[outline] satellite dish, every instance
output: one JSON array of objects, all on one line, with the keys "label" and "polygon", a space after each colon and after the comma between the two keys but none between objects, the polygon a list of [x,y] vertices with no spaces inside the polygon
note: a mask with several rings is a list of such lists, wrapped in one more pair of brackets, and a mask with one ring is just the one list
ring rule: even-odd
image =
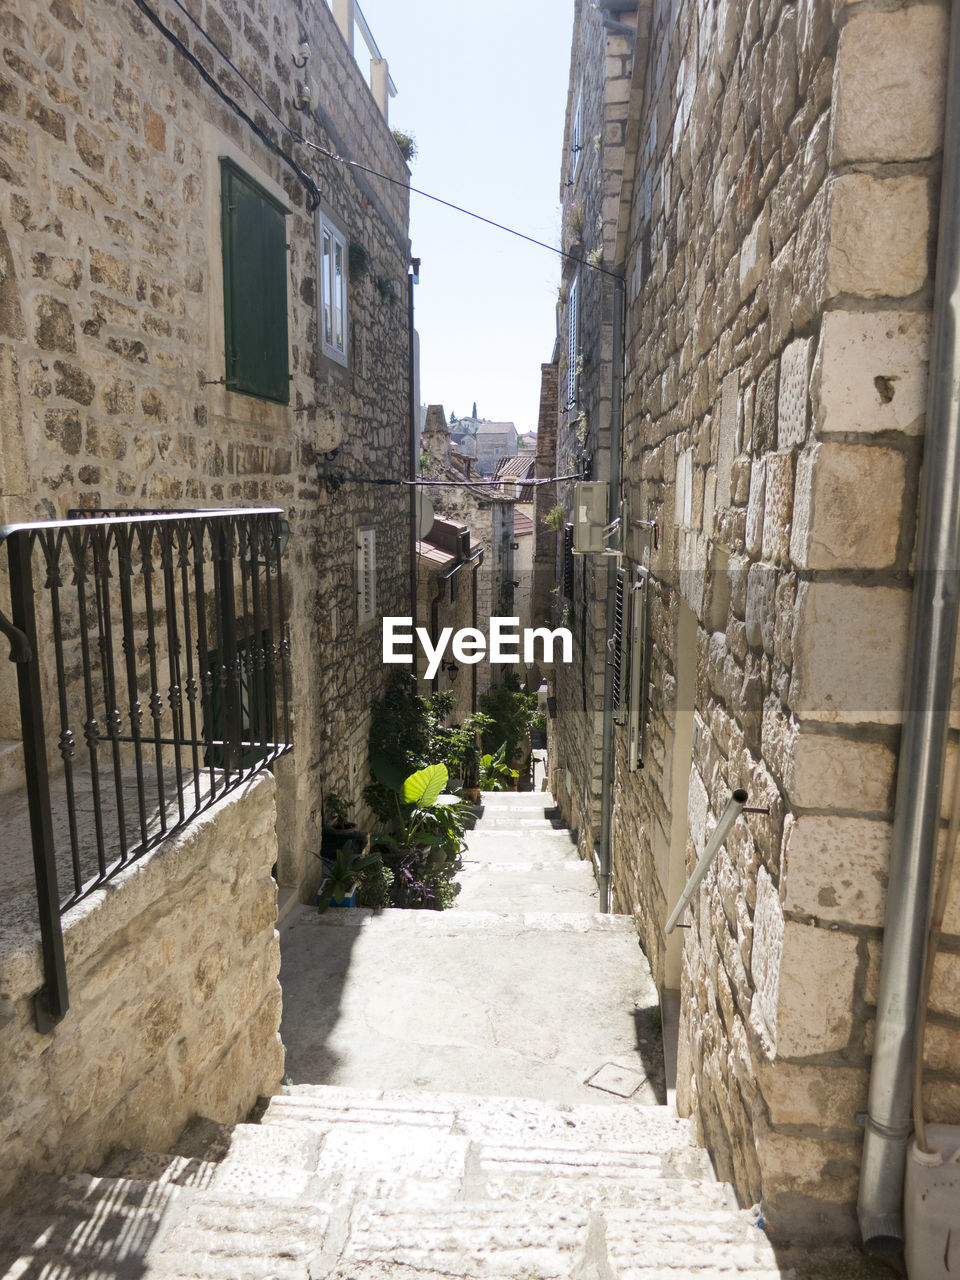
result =
[{"label": "satellite dish", "polygon": [[434,509],[431,500],[422,490],[418,489],[416,495],[416,518],[417,536],[420,540],[425,539],[433,525],[435,517]]}]

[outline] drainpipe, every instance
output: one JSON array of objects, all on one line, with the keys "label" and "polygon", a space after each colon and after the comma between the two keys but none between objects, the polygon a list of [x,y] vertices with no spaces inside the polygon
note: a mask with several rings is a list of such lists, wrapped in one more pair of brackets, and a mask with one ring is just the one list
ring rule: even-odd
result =
[{"label": "drainpipe", "polygon": [[942,777],[949,718],[960,591],[960,351],[958,347],[958,314],[960,310],[960,227],[955,214],[960,203],[960,84],[960,13],[952,6],[938,242],[917,552],[905,683],[903,724],[884,931],[882,963],[858,1206],[863,1246],[874,1252],[900,1251],[903,1241],[901,1206],[907,1145],[910,1134],[911,1096],[916,1031],[939,830]]},{"label": "drainpipe", "polygon": [[[613,674],[612,654],[605,649],[602,737],[601,822],[599,861],[599,895],[601,912],[608,913],[611,909],[610,883],[612,854],[611,841],[614,759]],[[618,277],[613,281],[613,338],[611,399],[609,520],[612,524],[620,515],[622,406],[624,350],[624,281]],[[606,605],[606,636],[612,637],[615,625],[615,604],[618,558],[611,555],[607,560]]]},{"label": "drainpipe", "polygon": [[[474,570],[472,580],[472,626],[475,631],[478,627],[478,586],[479,572],[484,556],[484,549],[481,548],[476,558],[473,566]],[[472,696],[471,710],[474,714],[478,708],[478,663],[472,663],[471,668]]]},{"label": "drainpipe", "polygon": [[[408,473],[411,481],[416,481],[418,472],[418,424],[419,407],[417,394],[416,363],[416,341],[414,323],[414,289],[419,277],[419,259],[412,259],[408,279],[408,405],[409,427],[408,454]],[[409,569],[410,611],[412,623],[412,633],[415,634],[417,625],[417,601],[419,581],[417,498],[417,486],[411,483],[409,494],[410,519],[409,542]],[[416,680],[418,674],[417,645],[413,644],[412,673]]]}]

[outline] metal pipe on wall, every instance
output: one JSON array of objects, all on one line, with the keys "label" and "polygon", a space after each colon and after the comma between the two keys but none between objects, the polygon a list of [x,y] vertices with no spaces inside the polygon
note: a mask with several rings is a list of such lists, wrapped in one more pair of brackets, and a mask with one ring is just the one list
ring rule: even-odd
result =
[{"label": "metal pipe on wall", "polygon": [[946,111],[926,423],[915,574],[904,693],[903,722],[868,1109],[857,1214],[865,1247],[876,1252],[899,1251],[904,1239],[901,1209],[906,1155],[911,1126],[911,1099],[917,1011],[920,996],[940,822],[941,787],[952,689],[960,586],[960,351],[957,344],[960,307],[960,164],[960,14],[954,4],[951,17]]},{"label": "metal pipe on wall", "polygon": [[[604,670],[602,739],[601,802],[601,820],[599,866],[599,895],[601,912],[611,912],[611,872],[612,854],[611,839],[614,762],[613,657],[607,650]],[[612,524],[620,515],[621,452],[624,351],[624,281],[618,277],[613,282],[613,334],[610,451],[610,480],[609,519]],[[618,558],[611,556],[607,561],[606,598],[606,636],[613,636],[615,622],[615,604]]]}]

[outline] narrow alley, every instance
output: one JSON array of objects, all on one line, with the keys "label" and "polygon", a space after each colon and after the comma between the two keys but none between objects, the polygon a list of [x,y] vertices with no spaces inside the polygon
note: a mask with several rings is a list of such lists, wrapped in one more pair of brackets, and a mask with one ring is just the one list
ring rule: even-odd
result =
[{"label": "narrow alley", "polygon": [[708,1157],[665,1099],[673,1068],[665,1076],[655,990],[629,918],[597,915],[593,878],[566,831],[552,824],[549,794],[486,794],[481,819],[469,836],[458,906],[447,912],[294,909],[281,928],[287,1084],[254,1121],[232,1127],[197,1121],[171,1153],[115,1153],[100,1176],[76,1175],[43,1181],[28,1206],[0,1231],[0,1264],[4,1280],[142,1277],[169,1280],[379,1280],[392,1276],[628,1280],[720,1275],[864,1278],[889,1272],[847,1251],[773,1250],[755,1213],[738,1208],[731,1188],[715,1180]]}]

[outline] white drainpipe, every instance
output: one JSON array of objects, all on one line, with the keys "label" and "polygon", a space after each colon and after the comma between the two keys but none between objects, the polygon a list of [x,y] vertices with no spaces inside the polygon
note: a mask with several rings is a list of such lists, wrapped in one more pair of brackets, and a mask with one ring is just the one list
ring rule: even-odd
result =
[{"label": "white drainpipe", "polygon": [[957,161],[960,148],[960,13],[956,4],[952,8],[934,304],[915,579],[905,682],[903,722],[876,1024],[858,1206],[860,1227],[865,1247],[874,1252],[900,1251],[903,1240],[901,1207],[906,1153],[911,1127],[911,1096],[918,1005],[920,1000],[940,818],[941,784],[949,719],[960,594],[960,351],[957,344],[960,307],[960,170]]}]

